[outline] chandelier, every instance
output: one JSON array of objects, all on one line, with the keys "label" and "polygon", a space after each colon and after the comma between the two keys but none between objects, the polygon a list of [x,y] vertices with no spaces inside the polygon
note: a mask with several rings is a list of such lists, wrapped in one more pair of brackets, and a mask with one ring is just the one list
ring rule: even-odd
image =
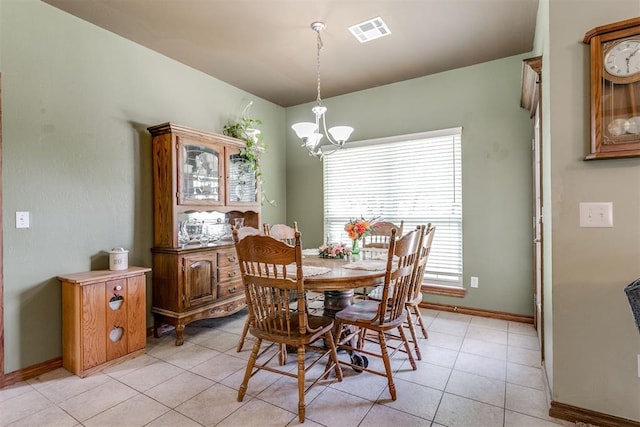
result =
[{"label": "chandelier", "polygon": [[[323,46],[320,32],[325,28],[325,24],[321,22],[312,22],[311,27],[317,34],[317,93],[316,106],[312,108],[315,118],[315,122],[301,122],[291,125],[296,134],[303,142],[302,146],[307,148],[309,155],[321,159],[326,156],[331,154],[341,148],[353,132],[353,128],[348,126],[335,126],[327,129],[325,120],[327,108],[322,105],[321,92],[320,67],[320,52]],[[325,134],[331,146],[321,147],[321,141]]]}]

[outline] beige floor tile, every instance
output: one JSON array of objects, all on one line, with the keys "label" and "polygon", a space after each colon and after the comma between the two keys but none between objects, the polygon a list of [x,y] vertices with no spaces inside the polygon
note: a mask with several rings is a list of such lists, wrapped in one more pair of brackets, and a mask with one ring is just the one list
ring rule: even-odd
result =
[{"label": "beige floor tile", "polygon": [[15,384],[9,385],[3,388],[0,388],[0,403],[4,401],[20,395],[30,391],[34,390],[30,384],[26,381],[22,381]]},{"label": "beige floor tile", "polygon": [[[439,332],[429,329],[429,338],[427,341],[427,346],[434,346],[448,349],[450,350],[459,351],[462,345],[464,339],[463,336],[457,336],[449,334]],[[423,352],[421,347],[421,352]]]},{"label": "beige floor tile", "polygon": [[[394,378],[398,378],[421,385],[426,386],[440,390],[444,390],[447,382],[451,373],[451,369],[435,365],[421,361],[416,361],[417,367],[417,371],[402,369],[395,374]],[[407,360],[402,367],[410,366]]]},{"label": "beige floor tile", "polygon": [[119,381],[139,391],[143,392],[176,376],[183,372],[183,369],[168,363],[158,359],[156,362],[142,367],[117,379]]},{"label": "beige floor tile", "polygon": [[[540,419],[508,410],[505,413],[505,427],[556,427],[560,425],[555,422]],[[575,425],[572,423],[567,423],[567,425]]]},{"label": "beige floor tile", "polygon": [[455,395],[445,393],[439,406],[434,421],[439,424],[449,427],[503,427],[504,409]]},{"label": "beige floor tile", "polygon": [[458,351],[432,345],[430,340],[425,340],[420,342],[420,345],[422,357],[422,362],[424,362],[447,368],[452,368],[455,364],[458,355]]},{"label": "beige floor tile", "polygon": [[82,422],[120,403],[132,398],[138,394],[135,390],[113,379],[109,379],[106,383],[64,401],[59,406],[73,417]]},{"label": "beige floor tile", "polygon": [[214,381],[221,381],[225,378],[233,374],[239,370],[244,370],[246,366],[246,361],[236,357],[225,354],[220,354],[190,369],[191,372],[201,375]]},{"label": "beige floor tile", "polygon": [[479,317],[473,317],[470,322],[470,326],[476,327],[480,327],[498,330],[503,331],[508,331],[509,322],[505,320],[489,318]]},{"label": "beige floor tile", "polygon": [[532,367],[518,364],[508,363],[507,366],[507,382],[541,390],[545,390],[543,372],[541,368]]},{"label": "beige floor tile", "polygon": [[28,381],[33,387],[54,403],[59,403],[77,395],[106,383],[111,378],[99,372],[97,372],[84,378],[81,378],[62,368],[60,368],[29,380]]},{"label": "beige floor tile", "polygon": [[453,312],[441,311],[436,311],[438,320],[439,319],[443,319],[454,320],[456,321],[470,323],[470,321],[474,317],[470,315]]},{"label": "beige floor tile", "polygon": [[508,333],[508,345],[511,346],[529,349],[530,350],[539,350],[539,342],[537,337],[535,336],[526,335],[514,333]]},{"label": "beige floor tile", "polygon": [[458,336],[465,336],[466,333],[469,326],[469,321],[465,320],[449,319],[437,317],[428,327],[428,332],[431,333],[431,331],[443,333]]},{"label": "beige floor tile", "polygon": [[533,336],[537,336],[537,332],[533,326],[533,324],[508,321],[509,325],[508,329],[509,333],[515,333],[528,335]]},{"label": "beige floor tile", "polygon": [[113,378],[119,378],[129,374],[136,370],[148,365],[149,365],[158,361],[158,359],[152,356],[145,354],[122,362],[104,369],[101,372]]},{"label": "beige floor tile", "polygon": [[0,403],[0,426],[6,426],[13,422],[33,414],[54,405],[49,400],[35,390],[32,390],[6,400]]},{"label": "beige floor tile", "polygon": [[83,422],[83,425],[87,427],[96,427],[103,426],[107,427],[114,426],[122,426],[133,427],[144,426],[164,413],[169,411],[169,408],[144,395],[139,394],[134,397],[114,406]]},{"label": "beige floor tile", "polygon": [[212,426],[220,422],[230,414],[252,399],[248,395],[243,402],[237,402],[237,391],[220,384],[214,384],[213,386],[197,395],[175,408],[176,411],[201,424],[207,426]]},{"label": "beige floor tile", "polygon": [[425,419],[433,419],[437,408],[444,392],[432,388],[419,385],[399,379],[394,379],[394,383],[396,387],[397,397],[396,401],[391,400],[388,390],[383,393],[378,403],[382,403],[390,407],[415,416]]},{"label": "beige floor tile", "polygon": [[201,427],[201,424],[200,424],[181,414],[173,410],[170,410],[159,417],[147,425],[147,427]]},{"label": "beige floor tile", "polygon": [[358,373],[348,367],[343,367],[343,382],[335,382],[330,385],[331,388],[345,392],[373,402],[378,399],[387,386],[387,378],[364,372]]},{"label": "beige floor tile", "polygon": [[[51,405],[39,411],[32,412],[32,413],[24,418],[22,418],[11,424],[11,427],[25,427],[44,426],[67,427],[72,427],[78,425],[78,421],[65,412],[57,406]],[[0,425],[4,425],[1,420],[0,422]]]},{"label": "beige floor tile", "polygon": [[455,363],[454,369],[457,370],[475,374],[504,381],[506,377],[507,362],[506,361],[468,353],[460,352]]},{"label": "beige floor tile", "polygon": [[172,351],[164,354],[160,358],[165,361],[183,369],[190,369],[220,354],[220,352],[211,349],[203,346],[185,342],[183,345],[176,348]]},{"label": "beige floor tile", "polygon": [[145,395],[150,397],[170,408],[174,408],[184,402],[188,400],[203,391],[209,388],[214,384],[213,381],[193,373],[186,371],[174,377],[145,391]]},{"label": "beige floor tile", "polygon": [[460,371],[454,370],[451,375],[446,387],[446,392],[496,406],[499,407],[504,407],[505,395],[505,385],[504,381],[494,379]]},{"label": "beige floor tile", "polygon": [[483,341],[470,338],[465,338],[460,350],[461,352],[468,353],[500,360],[507,360],[507,346],[502,344],[488,343]]},{"label": "beige floor tile", "polygon": [[200,345],[219,352],[223,353],[231,349],[236,349],[240,336],[240,335],[228,332],[218,329],[203,329],[200,333],[189,339],[189,342]]},{"label": "beige floor tile", "polygon": [[219,423],[216,427],[226,427],[251,426],[253,425],[263,427],[278,427],[287,425],[295,419],[299,419],[297,413],[292,413],[283,409],[258,399],[250,400],[246,405],[241,407]]},{"label": "beige floor tile", "polygon": [[540,351],[521,348],[518,347],[508,346],[507,357],[507,361],[511,363],[515,363],[535,367],[541,367],[541,356]]},{"label": "beige floor tile", "polygon": [[353,427],[358,426],[374,404],[370,401],[330,388],[325,388],[322,393],[305,406],[307,406],[306,415],[308,419],[326,426]]},{"label": "beige floor tile", "polygon": [[552,420],[548,415],[548,406],[544,390],[539,390],[514,384],[506,383],[506,399],[505,408],[510,410],[546,420]]},{"label": "beige floor tile", "polygon": [[[264,370],[262,370],[252,377],[251,376],[246,393],[252,396],[256,396],[277,381],[284,377],[280,374]],[[243,381],[246,369],[244,367],[220,381],[220,383],[225,385],[238,391]]]},{"label": "beige floor tile", "polygon": [[492,343],[507,345],[507,333],[508,332],[489,328],[479,327],[471,325],[468,329],[465,337]]},{"label": "beige floor tile", "polygon": [[417,417],[413,415],[402,412],[392,408],[387,405],[382,405],[374,405],[365,417],[361,425],[369,427],[387,427],[391,426],[414,427],[428,427],[432,424],[430,420]]},{"label": "beige floor tile", "polygon": [[[283,409],[292,413],[297,414],[298,402],[298,388],[296,378],[282,377],[256,396],[257,398]],[[316,385],[310,388],[305,395],[305,404],[308,408],[310,403],[327,387],[316,383]]]}]

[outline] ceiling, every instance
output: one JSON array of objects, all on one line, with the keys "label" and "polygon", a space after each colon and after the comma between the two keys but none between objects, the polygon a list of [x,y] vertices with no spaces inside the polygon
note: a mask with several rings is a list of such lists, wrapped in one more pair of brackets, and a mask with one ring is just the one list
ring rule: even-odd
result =
[{"label": "ceiling", "polygon": [[[327,28],[322,32],[321,72],[322,97],[326,98],[532,51],[538,0],[212,0],[42,0],[51,5],[246,91],[284,107],[313,101],[316,97],[316,33],[309,27],[313,21],[323,21]],[[348,31],[348,27],[378,16],[383,19],[391,31],[391,35],[362,44]]]}]

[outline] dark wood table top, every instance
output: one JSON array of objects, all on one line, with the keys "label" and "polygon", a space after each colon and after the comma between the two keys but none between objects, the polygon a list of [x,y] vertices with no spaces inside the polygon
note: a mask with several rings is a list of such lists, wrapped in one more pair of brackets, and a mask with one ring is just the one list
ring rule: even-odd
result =
[{"label": "dark wood table top", "polygon": [[[329,272],[322,274],[305,276],[305,289],[319,291],[346,290],[362,287],[369,287],[377,285],[383,282],[385,273],[384,269],[380,270],[370,270],[347,268],[344,267],[351,263],[365,261],[370,261],[370,258],[365,252],[360,255],[353,255],[344,259],[340,259],[322,258],[317,255],[304,255],[303,260],[303,265],[330,268]],[[383,264],[385,260],[375,259],[376,263]]]}]

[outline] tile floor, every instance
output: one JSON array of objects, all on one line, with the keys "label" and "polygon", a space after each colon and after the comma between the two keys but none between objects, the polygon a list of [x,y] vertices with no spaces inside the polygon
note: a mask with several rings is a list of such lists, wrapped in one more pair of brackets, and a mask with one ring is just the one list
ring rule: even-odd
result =
[{"label": "tile floor", "polygon": [[[0,426],[278,426],[299,425],[297,414],[297,388],[295,380],[263,371],[252,377],[244,402],[237,402],[237,394],[251,346],[249,341],[240,354],[235,347],[246,316],[244,310],[232,317],[199,321],[186,327],[184,346],[174,347],[174,334],[171,330],[158,339],[149,337],[146,354],[81,379],[61,368],[38,377],[0,390]],[[416,371],[411,371],[405,354],[399,353],[392,359],[398,398],[391,402],[385,378],[367,373],[358,374],[345,366],[343,383],[336,382],[333,376],[313,387],[307,395],[306,426],[442,426],[507,427],[574,425],[549,417],[535,331],[531,325],[431,310],[423,310],[430,337],[420,342],[423,358]],[[287,365],[295,370],[295,357],[290,357]]]}]

